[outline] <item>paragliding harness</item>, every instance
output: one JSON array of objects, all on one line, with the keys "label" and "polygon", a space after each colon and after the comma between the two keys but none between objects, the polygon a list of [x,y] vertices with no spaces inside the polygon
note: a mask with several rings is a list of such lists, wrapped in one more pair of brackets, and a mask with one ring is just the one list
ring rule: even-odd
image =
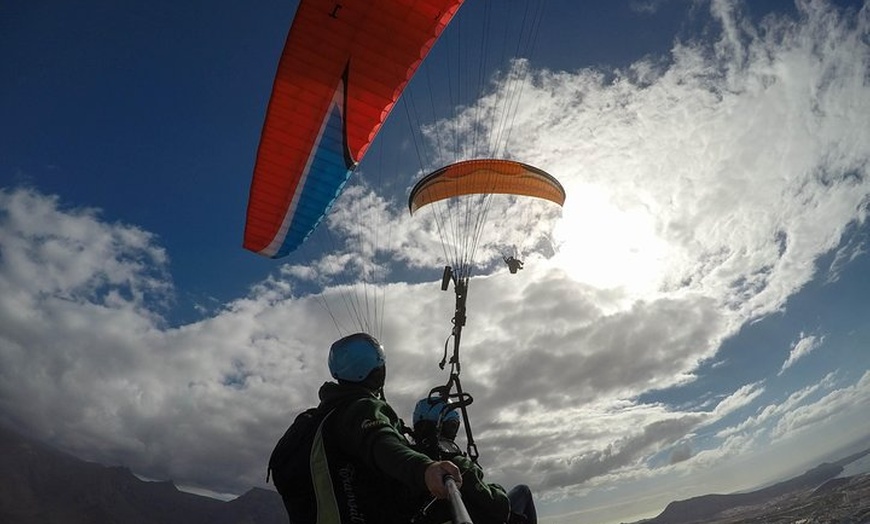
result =
[{"label": "paragliding harness", "polygon": [[512,256],[503,256],[503,260],[507,265],[511,274],[516,274],[518,270],[522,270],[524,265],[523,261],[522,261],[511,255]]},{"label": "paragliding harness", "polygon": [[323,446],[327,422],[331,414],[348,406],[360,398],[353,396],[336,400],[307,409],[299,413],[272,450],[268,464],[266,482],[272,481],[281,496],[291,522],[295,524],[314,524],[317,520],[317,511],[316,496],[311,465],[313,456],[319,451],[315,446]]},{"label": "paragliding harness", "polygon": [[267,472],[266,483],[271,479],[282,499],[291,521],[300,524],[315,523],[317,519],[316,498],[310,466],[311,457],[315,440],[320,440],[326,420],[338,408],[338,405],[314,407],[307,409],[298,415],[277,443],[270,456]]}]

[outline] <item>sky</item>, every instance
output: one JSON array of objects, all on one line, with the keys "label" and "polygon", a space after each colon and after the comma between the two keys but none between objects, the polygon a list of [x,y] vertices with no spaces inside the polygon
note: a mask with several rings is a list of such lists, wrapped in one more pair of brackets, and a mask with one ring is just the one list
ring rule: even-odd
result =
[{"label": "sky", "polygon": [[[495,201],[469,291],[467,324],[462,333],[462,386],[475,397],[469,413],[488,480],[506,485],[529,484],[545,523],[616,522],[655,516],[671,501],[708,493],[752,489],[868,446],[870,434],[870,291],[867,218],[870,188],[870,6],[851,1],[553,1],[546,4],[529,54],[483,71],[482,93],[459,102],[446,98],[437,66],[464,29],[479,27],[479,2],[465,4],[406,91],[329,217],[302,248],[282,260],[269,260],[241,249],[245,207],[259,136],[278,59],[296,6],[293,1],[231,2],[12,2],[0,11],[0,422],[90,461],[127,466],[141,478],[166,480],[196,492],[229,498],[264,484],[267,454],[296,413],[316,403],[330,342],[352,330],[354,310],[371,319],[388,355],[387,398],[408,419],[415,402],[448,377],[437,365],[450,332],[454,296],[439,289],[444,260],[431,217],[407,216],[406,193],[423,171],[456,152],[433,146],[446,129],[463,138],[470,113],[510,96],[508,156],[545,169],[561,181],[568,196],[563,208],[513,198]],[[514,276],[496,260],[505,252],[521,255],[526,267]],[[356,310],[345,308],[350,296],[363,296]]]}]

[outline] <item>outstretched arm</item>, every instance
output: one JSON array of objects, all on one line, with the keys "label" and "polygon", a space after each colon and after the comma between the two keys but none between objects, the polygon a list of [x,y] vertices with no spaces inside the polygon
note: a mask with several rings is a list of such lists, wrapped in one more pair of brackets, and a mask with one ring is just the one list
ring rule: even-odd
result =
[{"label": "outstretched arm", "polygon": [[445,500],[448,496],[448,492],[444,482],[444,477],[448,475],[455,479],[457,487],[461,486],[461,473],[458,467],[450,461],[441,461],[432,463],[426,470],[424,478],[427,488],[434,497]]}]

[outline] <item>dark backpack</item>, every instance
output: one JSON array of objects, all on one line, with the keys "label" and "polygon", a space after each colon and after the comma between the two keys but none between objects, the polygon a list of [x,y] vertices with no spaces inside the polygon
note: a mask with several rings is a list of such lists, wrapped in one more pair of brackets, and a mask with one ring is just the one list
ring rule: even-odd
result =
[{"label": "dark backpack", "polygon": [[271,479],[282,498],[291,522],[296,523],[316,523],[316,498],[311,474],[310,463],[312,447],[316,434],[321,431],[324,421],[335,409],[309,408],[298,415],[280,439],[271,454],[268,465],[267,482]]}]

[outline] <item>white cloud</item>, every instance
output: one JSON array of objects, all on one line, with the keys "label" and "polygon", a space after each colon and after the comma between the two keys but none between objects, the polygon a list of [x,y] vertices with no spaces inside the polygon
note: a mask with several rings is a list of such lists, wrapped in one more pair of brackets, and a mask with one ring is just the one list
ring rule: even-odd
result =
[{"label": "white cloud", "polygon": [[748,405],[764,393],[764,388],[760,387],[756,384],[750,384],[742,387],[726,398],[719,403],[714,410],[714,417],[721,418],[735,411]]},{"label": "white cloud", "polygon": [[768,431],[770,426],[786,414],[793,411],[821,389],[833,386],[834,374],[830,373],[817,383],[812,384],[789,395],[784,401],[769,404],[759,409],[756,415],[746,418],[735,426],[724,428],[717,433],[717,438],[729,438],[738,434],[746,434],[753,435],[762,434]]},{"label": "white cloud", "polygon": [[779,374],[781,374],[798,360],[804,357],[821,346],[824,340],[824,337],[817,337],[813,335],[805,335],[801,332],[801,339],[795,343],[791,350],[788,358],[783,364]]},{"label": "white cloud", "polygon": [[862,429],[866,431],[868,424],[863,418],[856,424],[849,424],[849,417],[855,417],[854,406],[870,406],[870,372],[865,372],[861,379],[852,386],[836,389],[827,394],[816,402],[799,407],[786,413],[778,422],[772,432],[772,436],[779,439],[793,438],[798,434],[809,430],[823,423],[842,428],[843,432],[855,433],[860,436]]},{"label": "white cloud", "polygon": [[146,297],[155,298],[170,292],[172,288],[165,274],[166,252],[157,246],[153,235],[132,226],[113,226],[102,223],[97,211],[86,209],[58,213],[59,202],[56,197],[46,198],[31,190],[19,190],[14,192],[0,191],[0,206],[3,210],[3,228],[0,232],[0,244],[3,248],[3,271],[1,283],[8,293],[28,292],[33,297],[21,297],[27,299],[56,295],[73,302],[93,301],[108,307],[127,306],[143,310]]},{"label": "white cloud", "polygon": [[[720,297],[726,305],[752,317],[779,308],[790,293],[813,276],[813,264],[804,262],[838,245],[841,231],[853,220],[863,220],[867,180],[851,174],[865,172],[868,154],[862,117],[870,105],[862,77],[868,64],[866,47],[843,19],[838,22],[828,14],[809,13],[809,26],[798,30],[784,23],[770,23],[770,28],[759,36],[729,33],[712,58],[703,47],[684,45],[675,48],[673,64],[654,79],[636,78],[631,71],[621,72],[612,83],[603,75],[588,71],[539,75],[536,85],[525,88],[530,100],[519,114],[517,127],[534,133],[517,140],[517,155],[545,165],[565,182],[569,196],[593,192],[608,196],[612,205],[629,214],[648,217],[656,236],[628,248],[653,250],[636,255],[638,261],[651,261],[660,269],[657,284],[672,288],[689,287]],[[613,252],[584,241],[583,253]],[[733,32],[744,25],[725,19]],[[666,259],[661,258],[660,242],[668,246]]]}]

